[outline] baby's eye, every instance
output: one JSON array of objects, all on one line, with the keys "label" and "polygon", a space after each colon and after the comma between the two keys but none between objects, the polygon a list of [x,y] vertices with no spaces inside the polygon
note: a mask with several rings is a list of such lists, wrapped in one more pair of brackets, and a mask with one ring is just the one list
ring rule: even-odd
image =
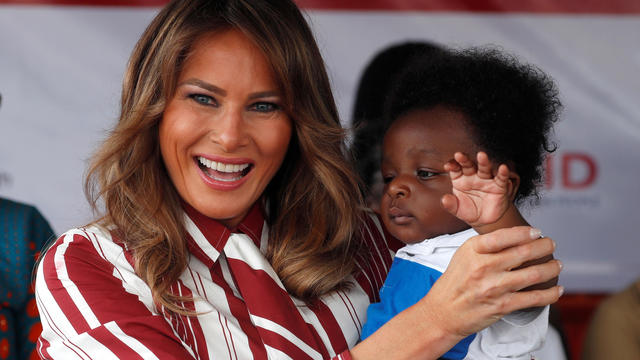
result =
[{"label": "baby's eye", "polygon": [[258,102],[251,105],[250,108],[255,111],[260,112],[266,113],[278,110],[280,107],[276,104],[268,102]]},{"label": "baby's eye", "polygon": [[199,104],[206,105],[214,105],[216,104],[214,98],[210,96],[202,94],[190,94],[189,97]]},{"label": "baby's eye", "polygon": [[430,171],[418,169],[416,172],[417,177],[421,180],[426,180],[434,176],[438,175],[438,173]]},{"label": "baby's eye", "polygon": [[383,184],[389,184],[392,180],[393,182],[394,176],[390,175],[389,175],[384,175],[383,178]]}]

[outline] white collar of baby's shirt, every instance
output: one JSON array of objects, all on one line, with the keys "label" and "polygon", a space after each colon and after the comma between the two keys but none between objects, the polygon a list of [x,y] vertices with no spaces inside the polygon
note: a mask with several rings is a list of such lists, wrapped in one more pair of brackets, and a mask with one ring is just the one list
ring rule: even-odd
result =
[{"label": "white collar of baby's shirt", "polygon": [[396,257],[404,258],[408,257],[410,258],[417,254],[424,254],[426,255],[435,253],[445,249],[446,248],[451,248],[453,252],[467,240],[472,237],[479,234],[472,228],[460,232],[452,234],[446,234],[424,240],[417,243],[407,245],[397,251]]}]

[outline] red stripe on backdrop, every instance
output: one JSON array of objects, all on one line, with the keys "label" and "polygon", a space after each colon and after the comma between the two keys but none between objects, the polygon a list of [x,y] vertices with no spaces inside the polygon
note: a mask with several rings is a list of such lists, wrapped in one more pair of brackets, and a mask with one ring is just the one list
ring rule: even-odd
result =
[{"label": "red stripe on backdrop", "polygon": [[424,11],[481,12],[510,12],[533,13],[554,13],[613,14],[640,13],[640,1],[634,0],[512,0],[388,0],[352,0],[348,1],[338,0],[298,0],[297,2],[300,6],[311,9],[371,10]]},{"label": "red stripe on backdrop", "polygon": [[[505,12],[538,13],[603,14],[640,14],[640,1],[636,0],[496,0],[358,0],[293,0],[303,8],[321,10],[388,11],[436,11],[459,12]],[[168,0],[0,0],[0,4],[29,5],[65,5],[88,6],[120,6],[143,7],[157,7],[166,4]]]}]

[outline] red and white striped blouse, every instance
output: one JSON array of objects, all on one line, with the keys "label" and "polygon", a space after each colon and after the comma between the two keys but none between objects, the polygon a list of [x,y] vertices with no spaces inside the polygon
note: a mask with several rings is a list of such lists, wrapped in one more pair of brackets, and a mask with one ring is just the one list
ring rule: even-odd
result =
[{"label": "red and white striped blouse", "polygon": [[39,354],[45,359],[251,359],[350,359],[348,349],[358,341],[369,303],[376,301],[392,260],[386,236],[378,219],[372,214],[366,221],[360,232],[368,251],[363,250],[357,260],[359,271],[351,280],[353,286],[348,290],[329,293],[308,306],[288,294],[265,257],[268,233],[260,206],[254,206],[235,232],[187,207],[185,215],[185,226],[189,235],[187,239],[190,256],[188,266],[172,288],[175,294],[194,296],[194,301],[182,304],[198,312],[197,316],[171,316],[154,305],[149,287],[134,271],[131,252],[106,229],[96,226],[71,230],[60,237],[43,258],[37,272],[36,297],[42,320],[43,330],[38,345]]}]

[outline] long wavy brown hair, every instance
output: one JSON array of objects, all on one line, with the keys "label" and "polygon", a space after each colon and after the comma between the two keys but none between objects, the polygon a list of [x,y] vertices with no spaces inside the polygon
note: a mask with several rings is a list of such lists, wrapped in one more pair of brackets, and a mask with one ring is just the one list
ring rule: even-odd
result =
[{"label": "long wavy brown hair", "polygon": [[267,256],[288,291],[305,302],[347,285],[346,279],[354,270],[354,254],[359,248],[354,236],[360,224],[361,198],[358,181],[345,154],[344,131],[340,124],[325,67],[311,30],[296,5],[291,0],[180,0],[169,2],[149,25],[134,49],[124,78],[119,122],[92,159],[85,182],[86,195],[99,217],[94,223],[114,226],[117,235],[134,255],[136,271],[149,286],[157,303],[174,312],[188,313],[176,303],[179,298],[171,293],[170,287],[180,276],[188,262],[180,198],[168,176],[159,151],[158,129],[166,104],[173,95],[182,66],[197,39],[204,34],[234,29],[242,31],[260,47],[269,61],[284,99],[284,106],[295,127],[285,161],[263,194],[270,234]]}]

